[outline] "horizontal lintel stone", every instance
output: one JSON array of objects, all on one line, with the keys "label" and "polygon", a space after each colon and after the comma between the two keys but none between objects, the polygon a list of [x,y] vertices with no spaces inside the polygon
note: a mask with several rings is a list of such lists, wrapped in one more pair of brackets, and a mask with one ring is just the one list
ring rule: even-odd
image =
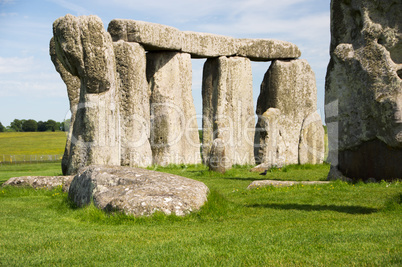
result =
[{"label": "horizontal lintel stone", "polygon": [[113,41],[123,40],[129,42],[136,42],[141,44],[148,51],[162,50],[179,51],[189,53],[194,58],[207,58],[223,56],[242,56],[254,61],[269,61],[275,59],[289,59],[301,57],[301,52],[297,46],[289,42],[271,39],[239,39],[227,36],[205,33],[186,31],[181,31],[176,28],[160,24],[126,19],[114,19],[109,24],[108,31],[112,37]]}]

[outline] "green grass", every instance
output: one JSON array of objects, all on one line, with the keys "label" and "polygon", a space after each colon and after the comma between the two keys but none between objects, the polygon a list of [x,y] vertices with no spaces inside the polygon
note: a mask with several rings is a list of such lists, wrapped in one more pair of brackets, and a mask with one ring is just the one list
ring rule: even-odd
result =
[{"label": "green grass", "polygon": [[2,132],[0,135],[0,155],[63,155],[66,141],[66,132]]},{"label": "green grass", "polygon": [[[324,180],[329,169],[328,165],[312,166],[290,166],[272,171],[265,177],[249,172],[247,167],[237,167],[223,175],[210,172],[203,166],[183,166],[156,167],[155,169],[188,177],[205,182],[211,191],[207,204],[199,211],[183,218],[158,214],[152,217],[136,218],[120,214],[107,214],[91,206],[80,209],[72,208],[65,194],[58,189],[53,191],[13,188],[7,187],[0,190],[0,266],[64,265],[101,266],[402,266],[402,234],[400,228],[402,221],[401,210],[402,186],[400,182],[374,184],[334,182],[322,185],[300,185],[282,188],[269,187],[247,190],[246,185],[257,179],[300,180]],[[0,182],[16,174],[25,175],[29,173],[60,173],[60,167],[53,164],[37,164],[36,170],[18,170],[0,165]]]},{"label": "green grass", "polygon": [[29,176],[57,176],[62,175],[61,166],[61,162],[51,162],[49,163],[25,164],[12,164],[0,165],[0,185],[12,177]]}]

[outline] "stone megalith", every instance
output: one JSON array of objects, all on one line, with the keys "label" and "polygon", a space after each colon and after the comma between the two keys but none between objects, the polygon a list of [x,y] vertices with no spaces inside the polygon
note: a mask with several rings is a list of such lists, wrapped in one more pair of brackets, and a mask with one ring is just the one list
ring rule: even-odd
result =
[{"label": "stone megalith", "polygon": [[51,59],[54,65],[56,70],[60,75],[65,84],[66,84],[69,101],[71,116],[69,129],[67,134],[67,138],[66,142],[65,149],[62,160],[62,170],[63,174],[67,174],[68,164],[70,154],[71,140],[75,118],[79,101],[81,83],[79,78],[73,75],[65,69],[61,62],[57,57],[55,45],[54,41],[54,37],[52,37],[50,43],[49,51]]},{"label": "stone megalith", "polygon": [[286,153],[286,144],[283,138],[283,126],[281,123],[283,118],[280,110],[276,108],[268,108],[260,117],[259,115],[258,128],[259,132],[256,132],[255,140],[257,152],[258,153],[256,159],[258,159],[257,163],[261,164],[254,168],[257,171],[262,171],[269,168],[274,167],[280,167],[286,165],[285,151]]},{"label": "stone megalith", "polygon": [[146,77],[146,56],[144,48],[140,45],[136,43],[130,43],[122,41],[113,43],[116,60],[116,68],[119,75],[119,88],[118,92],[119,98],[120,116],[121,166],[127,166],[146,167],[152,165],[152,153],[149,141],[150,129],[150,105],[149,101],[150,93]]},{"label": "stone megalith", "polygon": [[153,164],[157,165],[180,164],[197,164],[201,162],[199,137],[196,117],[196,113],[191,90],[192,82],[191,58],[189,54],[177,52],[149,52],[147,55],[147,78],[151,92],[151,130],[150,139],[153,158]]},{"label": "stone megalith", "polygon": [[68,160],[65,174],[74,174],[81,167],[92,164],[120,165],[119,142],[119,109],[116,97],[117,83],[117,78],[114,51],[111,37],[104,29],[103,23],[97,16],[86,16],[76,17],[69,14],[56,20],[53,25],[53,30],[56,54],[65,69],[73,75],[79,77],[81,84],[79,101],[74,123]]},{"label": "stone megalith", "polygon": [[80,170],[70,184],[68,196],[79,208],[88,205],[93,201],[95,207],[107,211],[119,211],[136,216],[148,216],[158,211],[162,212],[168,215],[173,214],[178,216],[182,216],[199,209],[206,202],[209,189],[204,183],[176,175],[159,172],[138,168],[115,166],[103,166],[91,165]]},{"label": "stone megalith", "polygon": [[402,18],[399,13],[402,8],[402,1],[349,0],[349,1],[331,0],[331,41],[330,52],[331,58],[327,69],[326,86],[326,122],[328,127],[329,145],[329,155],[328,160],[332,163],[329,178],[343,177],[366,180],[370,178],[389,180],[402,178]]},{"label": "stone megalith", "polygon": [[272,39],[239,39],[227,36],[205,33],[186,31],[181,31],[174,27],[148,22],[124,19],[113,19],[108,26],[108,32],[111,34],[113,41],[123,40],[129,42],[135,42],[141,44],[148,51],[175,51],[188,53],[195,58],[212,58],[222,56],[240,56],[249,58],[250,60],[261,61],[269,61],[275,59],[287,59],[300,57],[301,53],[298,47],[294,44],[284,41]]},{"label": "stone megalith", "polygon": [[204,164],[208,162],[211,148],[214,139],[219,138],[224,142],[225,153],[232,164],[254,164],[253,146],[255,117],[253,109],[251,64],[249,59],[241,57],[221,57],[209,59],[205,62],[203,72],[202,94],[203,102],[203,142],[202,151]]},{"label": "stone megalith", "polygon": [[299,150],[299,164],[318,164],[322,163],[324,159],[325,147],[324,139],[325,133],[322,123],[322,120],[320,116],[317,111],[316,111],[306,117],[303,122],[300,135]]},{"label": "stone megalith", "polygon": [[[255,150],[256,162],[263,165],[267,168],[274,166],[280,167],[280,166],[299,163],[300,151],[303,155],[302,163],[317,163],[322,162],[323,158],[316,160],[324,151],[324,145],[323,145],[324,135],[323,131],[314,131],[314,136],[304,136],[314,130],[306,130],[304,134],[303,144],[302,149],[309,145],[313,145],[313,148],[309,150],[300,150],[301,134],[303,128],[309,129],[312,127],[310,122],[303,127],[303,122],[316,111],[317,92],[314,73],[306,60],[298,59],[296,60],[277,60],[273,61],[265,76],[261,86],[261,90],[258,99],[256,112],[259,118],[256,126],[255,145]],[[305,152],[319,153],[310,157],[306,157]],[[314,118],[319,117],[318,113]],[[318,143],[322,146],[317,147]],[[304,160],[310,158],[311,160]]]},{"label": "stone megalith", "polygon": [[224,174],[227,170],[231,168],[232,166],[230,159],[226,154],[226,146],[225,142],[221,139],[219,138],[215,138],[217,139],[214,139],[211,147],[209,156],[207,164],[210,170],[222,173]]}]

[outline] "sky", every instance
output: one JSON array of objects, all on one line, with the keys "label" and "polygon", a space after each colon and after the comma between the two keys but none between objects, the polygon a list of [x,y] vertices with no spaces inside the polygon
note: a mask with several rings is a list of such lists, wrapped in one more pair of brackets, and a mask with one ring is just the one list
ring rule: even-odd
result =
[{"label": "sky", "polygon": [[[97,15],[103,22],[106,29],[111,20],[117,18],[139,20],[172,26],[184,31],[207,32],[241,38],[263,38],[284,40],[296,44],[302,52],[301,58],[308,61],[316,75],[317,92],[318,100],[317,105],[319,114],[324,118],[324,90],[326,69],[329,61],[330,23],[330,0],[168,0],[140,0],[82,0],[78,1],[56,0],[0,0],[0,122],[6,127],[15,119],[30,119],[46,121],[50,119],[60,122],[69,118],[69,105],[66,87],[50,60],[49,51],[49,41],[53,34],[52,25],[56,19],[67,14],[78,16],[85,15]],[[192,59],[193,75],[193,95],[197,114],[202,114],[201,84],[204,59]],[[270,62],[252,62],[253,78],[253,97],[255,106],[263,77],[269,66]]]}]

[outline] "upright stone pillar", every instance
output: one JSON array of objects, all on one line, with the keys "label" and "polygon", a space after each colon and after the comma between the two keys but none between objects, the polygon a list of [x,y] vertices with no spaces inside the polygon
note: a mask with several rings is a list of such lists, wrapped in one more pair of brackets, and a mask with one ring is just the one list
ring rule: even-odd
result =
[{"label": "upright stone pillar", "polygon": [[114,42],[114,50],[116,58],[116,65],[120,83],[118,92],[119,98],[120,116],[121,160],[121,165],[125,166],[146,167],[152,165],[152,153],[149,141],[150,129],[150,102],[149,104],[150,93],[146,77],[146,57],[144,48],[140,45],[136,43],[130,43],[122,41]]},{"label": "upright stone pillar", "polygon": [[116,96],[117,83],[115,59],[111,37],[104,29],[103,23],[97,16],[88,16],[76,17],[69,14],[56,20],[53,25],[54,40],[57,57],[63,65],[71,74],[80,78],[81,84],[79,100],[71,138],[70,153],[65,174],[75,174],[80,167],[92,164],[115,165],[120,165],[119,140],[119,108]]},{"label": "upright stone pillar", "polygon": [[192,82],[191,58],[189,54],[177,52],[147,52],[147,78],[151,92],[151,132],[150,139],[153,157],[153,164],[159,165],[178,164],[196,164],[201,162],[200,153],[200,145],[196,117],[196,113],[191,90]]},{"label": "upright stone pillar", "polygon": [[326,121],[328,128],[329,146],[330,150],[328,159],[331,163],[331,169],[328,179],[347,178],[357,180],[367,180],[371,178],[379,180],[390,180],[402,178],[402,20],[400,12],[402,8],[402,1],[351,0],[349,1],[331,0],[331,37],[330,54],[331,58],[327,69],[325,102],[326,106]]},{"label": "upright stone pillar", "polygon": [[254,164],[253,146],[255,117],[254,117],[252,91],[252,77],[251,64],[249,58],[239,57],[222,57],[216,58],[211,58],[206,61],[204,65],[202,90],[203,104],[203,144],[202,151],[204,163],[208,163],[211,147],[214,139],[219,138],[223,141],[225,148],[225,154],[232,164]]},{"label": "upright stone pillar", "polygon": [[50,42],[50,47],[49,51],[51,59],[54,65],[56,70],[60,75],[65,84],[66,84],[69,101],[71,115],[69,129],[67,134],[67,138],[66,142],[65,149],[62,160],[62,169],[63,175],[67,173],[69,157],[70,157],[71,138],[72,138],[73,127],[76,115],[78,105],[79,101],[81,83],[79,77],[75,76],[68,72],[57,57],[55,45],[53,36]]},{"label": "upright stone pillar", "polygon": [[[273,61],[262,82],[260,94],[258,99],[256,112],[259,117],[256,128],[255,144],[255,153],[257,163],[263,164],[265,168],[269,168],[273,166],[281,166],[289,164],[308,163],[317,163],[322,162],[324,150],[324,133],[321,120],[317,122],[322,126],[309,131],[304,131],[304,140],[301,146],[301,133],[304,128],[309,128],[314,121],[310,120],[304,123],[307,117],[311,116],[316,110],[317,93],[314,73],[306,60],[295,59],[297,60],[277,60]],[[313,153],[313,156],[309,157],[305,153]],[[306,134],[312,135],[314,131],[314,137],[306,136]],[[302,154],[302,162],[299,161],[300,154]],[[311,149],[307,149],[309,145],[313,145]],[[312,137],[315,141],[311,140]]]}]

